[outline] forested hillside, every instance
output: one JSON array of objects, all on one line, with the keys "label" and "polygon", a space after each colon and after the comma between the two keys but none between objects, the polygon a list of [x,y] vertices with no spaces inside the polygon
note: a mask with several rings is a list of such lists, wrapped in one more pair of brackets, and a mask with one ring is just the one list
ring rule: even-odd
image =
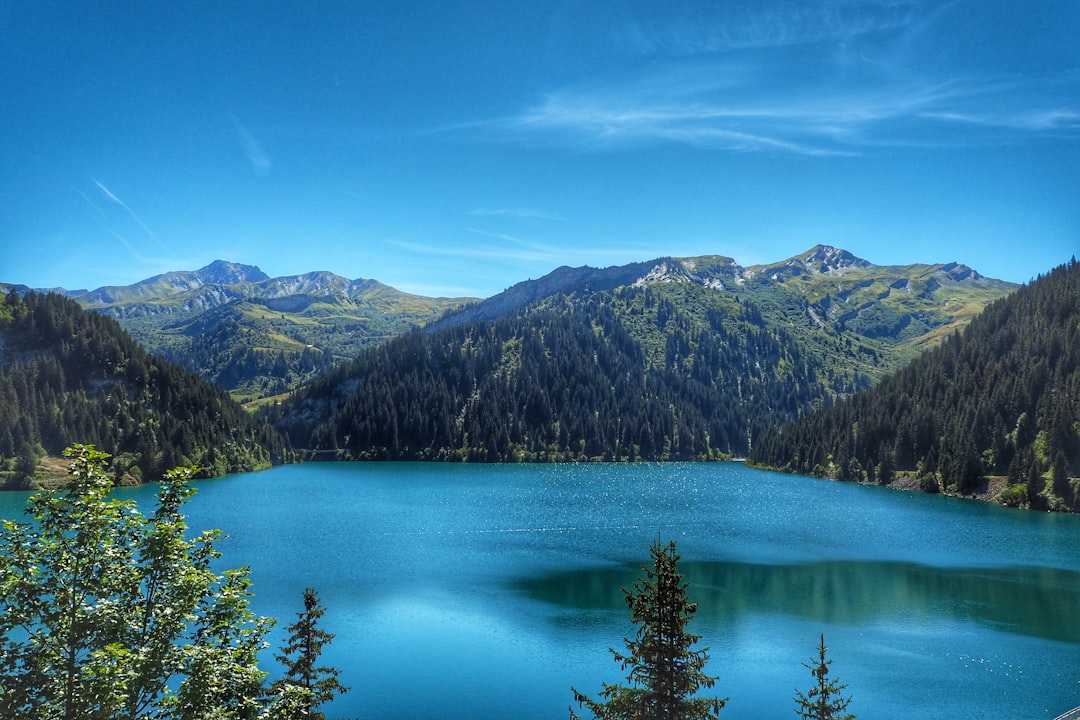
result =
[{"label": "forested hillside", "polygon": [[295,389],[332,365],[355,356],[363,348],[372,346],[438,318],[444,312],[470,302],[471,298],[431,298],[409,294],[370,279],[351,280],[325,271],[272,278],[255,266],[218,260],[196,271],[171,271],[127,286],[111,286],[88,290],[63,291],[85,308],[113,317],[149,352],[172,361],[229,390],[236,399],[250,400],[274,395]]},{"label": "forested hillside", "polygon": [[[797,256],[766,265],[743,267],[730,257],[665,258],[605,268],[561,267],[538,279],[521,282],[486,300],[417,297],[372,280],[349,280],[325,271],[271,278],[255,266],[217,261],[199,270],[170,272],[130,285],[66,292],[85,307],[113,317],[145,348],[226,388],[237,400],[268,398],[296,389],[330,367],[416,327],[439,329],[507,316],[554,296],[611,291],[624,286],[680,286],[685,289],[668,297],[690,317],[700,312],[697,296],[704,290],[755,305],[767,325],[784,328],[814,361],[833,375],[826,383],[847,392],[868,385],[964,325],[993,300],[1013,290],[1016,285],[984,277],[961,263],[878,267],[839,248],[819,245]],[[644,344],[653,348],[666,344],[664,323],[636,332]]]},{"label": "forested hillside", "polygon": [[[274,413],[275,423],[295,447],[355,458],[445,459],[482,461],[641,460],[702,459],[746,453],[749,438],[828,395],[827,389],[784,331],[766,329],[753,308],[737,305],[725,312],[709,311],[699,323],[653,288],[625,287],[611,294],[592,293],[580,298],[560,295],[496,321],[481,321],[428,334],[413,332],[367,352],[315,382]],[[660,324],[671,332],[668,340],[653,348],[642,343],[620,317],[629,312],[641,323]]]},{"label": "forested hillside", "polygon": [[164,471],[180,465],[199,465],[204,476],[264,468],[287,457],[281,439],[265,422],[252,418],[222,390],[176,365],[148,355],[111,318],[83,310],[76,302],[55,294],[10,292],[0,300],[0,461],[5,486],[23,486],[35,472],[39,460],[46,456],[59,456],[67,445],[86,443],[112,454],[115,471],[131,480],[157,481]]},{"label": "forested hillside", "polygon": [[841,250],[819,246],[801,256],[775,265],[743,268],[727,257],[674,258],[605,269],[565,267],[444,318],[434,325],[389,342],[330,372],[273,410],[272,419],[293,445],[320,457],[459,459],[490,461],[618,459],[641,460],[699,459],[745,455],[762,432],[870,385],[1015,286],[984,278],[962,265],[876,267]]},{"label": "forested hillside", "polygon": [[[432,331],[480,320],[496,320],[560,293],[571,296],[610,292],[622,287],[648,287],[660,298],[699,326],[705,325],[707,312],[725,313],[739,304],[752,308],[762,326],[781,329],[794,341],[813,366],[822,368],[831,395],[851,393],[875,382],[969,322],[990,303],[1016,289],[1017,285],[984,277],[966,266],[954,263],[932,265],[876,266],[841,249],[819,245],[800,255],[769,265],[742,267],[729,257],[660,258],[650,262],[604,268],[560,268],[539,279],[522,282],[491,298],[449,314],[427,328]],[[662,321],[670,312],[667,304],[659,309],[660,322],[642,322],[642,312],[615,302],[612,310],[647,350],[648,361],[655,365],[656,349],[665,346],[675,326]]]},{"label": "forested hillside", "polygon": [[924,490],[968,493],[981,485],[989,475],[1006,477],[1008,485],[998,498],[1002,503],[1039,508],[1080,510],[1080,265],[1074,259],[987,308],[967,328],[870,390],[842,401],[795,424],[768,433],[753,447],[752,462],[799,473],[888,483],[900,472],[916,473]]}]

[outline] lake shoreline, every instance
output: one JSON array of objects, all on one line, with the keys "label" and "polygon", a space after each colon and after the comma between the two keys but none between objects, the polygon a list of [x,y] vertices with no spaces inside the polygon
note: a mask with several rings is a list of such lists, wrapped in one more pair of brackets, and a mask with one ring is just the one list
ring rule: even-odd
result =
[{"label": "lake shoreline", "polygon": [[[993,504],[998,506],[1024,510],[1033,510],[1026,506],[1009,505],[998,500],[1002,492],[1009,486],[1006,478],[997,476],[986,478],[976,490],[969,493],[939,492],[927,492],[921,486],[920,479],[912,472],[897,472],[893,480],[884,484],[866,480],[848,481],[828,476],[810,476],[837,482],[853,482],[860,485],[881,487],[904,492],[918,492],[930,495],[938,495]],[[8,485],[0,485],[0,492],[10,490],[35,492],[44,489],[56,489],[66,481],[66,468],[70,461],[63,458],[52,458],[47,456],[39,463],[39,474],[35,476],[34,487],[12,487]],[[450,464],[490,465],[495,464],[528,465],[568,465],[585,464],[589,465],[646,464],[653,461],[589,460],[540,462],[498,463],[455,462]],[[743,464],[754,469],[791,475],[797,474],[780,468],[755,464],[742,457],[733,457],[715,460],[688,460],[670,461],[708,464],[728,462]],[[336,459],[329,462],[381,463],[387,460],[369,459]],[[309,459],[301,459],[281,465],[327,462],[329,460]],[[412,460],[416,462],[439,464],[446,462],[437,460]],[[139,485],[131,477],[123,485]],[[236,472],[261,472],[270,468],[261,468],[256,470]]]},{"label": "lake shoreline", "polygon": [[[852,482],[859,485],[885,488],[902,492],[912,492],[988,503],[1002,507],[1021,510],[1039,510],[1026,506],[1009,505],[999,500],[1003,491],[1009,487],[1007,479],[999,476],[986,477],[973,492],[961,493],[944,491],[928,492],[922,488],[920,479],[912,472],[900,472],[888,483],[882,483],[866,480],[847,481],[836,477],[824,476],[808,476],[835,482]],[[761,470],[793,475],[798,474],[779,468],[749,463],[748,466]],[[1063,512],[1067,514],[1077,514],[1072,512],[1049,509],[1048,512]]]}]

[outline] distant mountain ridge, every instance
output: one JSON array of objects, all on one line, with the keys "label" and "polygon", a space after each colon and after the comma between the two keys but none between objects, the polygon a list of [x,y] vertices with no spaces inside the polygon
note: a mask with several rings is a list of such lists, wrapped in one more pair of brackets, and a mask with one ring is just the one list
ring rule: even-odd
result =
[{"label": "distant mountain ridge", "polygon": [[[397,293],[401,292],[375,280],[361,278],[353,280],[325,271],[315,271],[302,274],[272,278],[255,266],[216,260],[206,267],[193,271],[174,271],[155,276],[128,286],[108,286],[89,291],[72,291],[63,293],[85,307],[121,317],[132,317],[161,313],[184,313],[211,309],[235,300],[271,300],[301,295],[315,297],[362,299],[378,293]],[[468,298],[452,300],[459,303]]]},{"label": "distant mountain ridge", "polygon": [[219,260],[199,270],[167,272],[131,285],[64,292],[83,306],[116,318],[143,346],[219,384],[241,399],[255,399],[293,390],[335,364],[356,356],[358,352],[418,327],[429,333],[476,322],[496,320],[559,295],[614,291],[621,287],[683,286],[723,294],[731,300],[754,303],[769,323],[783,326],[801,338],[807,350],[823,361],[834,356],[828,345],[841,336],[859,342],[864,354],[840,362],[856,388],[903,364],[973,318],[987,303],[1018,287],[1014,284],[987,278],[961,263],[877,266],[842,249],[819,244],[800,255],[770,264],[743,266],[730,257],[717,255],[683,258],[668,257],[604,268],[562,266],[538,279],[522,281],[489,298],[429,298],[407,294],[369,278],[352,280],[324,271],[272,278],[257,267]]},{"label": "distant mountain ridge", "polygon": [[986,278],[959,263],[879,267],[837,248],[818,246],[779,263],[744,268],[729,257],[666,258],[603,269],[563,267],[443,317],[420,332],[396,338],[321,376],[274,411],[275,428],[289,436],[293,446],[325,456],[496,461],[689,460],[748,454],[756,436],[871,385],[963,326],[989,304],[1019,286]]},{"label": "distant mountain ridge", "polygon": [[255,399],[291,390],[337,362],[355,355],[359,350],[434,320],[446,312],[472,302],[474,298],[430,298],[406,293],[372,279],[350,279],[324,271],[272,278],[256,266],[217,260],[198,270],[167,272],[130,285],[62,292],[84,307],[114,318],[144,347],[226,388],[238,399]]},{"label": "distant mountain ridge", "polygon": [[[990,301],[1019,287],[1014,283],[987,278],[965,265],[956,263],[877,266],[842,249],[818,244],[804,253],[776,263],[743,267],[730,257],[717,255],[681,258],[669,257],[601,269],[561,267],[539,279],[520,282],[503,292],[447,316],[427,327],[428,332],[480,320],[491,320],[558,293],[610,290],[620,286],[642,286],[658,283],[686,283],[757,300],[797,327],[809,323],[835,332],[850,328],[870,338],[894,338],[896,346],[910,345],[906,359],[968,322]],[[805,301],[803,311],[790,307],[792,301]]]}]

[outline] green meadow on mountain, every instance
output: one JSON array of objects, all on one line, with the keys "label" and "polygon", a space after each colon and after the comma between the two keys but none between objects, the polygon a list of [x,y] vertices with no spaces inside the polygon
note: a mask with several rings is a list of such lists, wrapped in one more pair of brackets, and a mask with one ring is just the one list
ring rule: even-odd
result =
[{"label": "green meadow on mountain", "polygon": [[606,269],[564,268],[446,316],[424,330],[396,338],[321,376],[272,412],[274,424],[296,448],[320,457],[528,461],[709,459],[746,455],[763,432],[867,387],[971,320],[985,306],[1017,286],[985,278],[958,264],[878,267],[835,248],[818,246],[803,255],[775,264],[743,268],[727,257],[671,258]]},{"label": "green meadow on mountain", "polygon": [[1075,258],[988,307],[963,330],[869,390],[846,399],[795,424],[771,429],[753,448],[752,461],[796,473],[889,484],[900,474],[913,475],[925,491],[967,494],[980,490],[991,476],[1006,481],[997,498],[1004,504],[1042,509],[1080,510],[1080,267]]},{"label": "green meadow on mountain", "polygon": [[300,386],[320,372],[368,347],[430,321],[472,299],[430,298],[407,294],[371,279],[350,280],[324,271],[272,279],[255,266],[218,261],[199,270],[169,272],[132,285],[66,293],[84,307],[114,317],[138,342],[152,352],[177,363],[230,391],[236,399],[247,400],[279,394]]}]

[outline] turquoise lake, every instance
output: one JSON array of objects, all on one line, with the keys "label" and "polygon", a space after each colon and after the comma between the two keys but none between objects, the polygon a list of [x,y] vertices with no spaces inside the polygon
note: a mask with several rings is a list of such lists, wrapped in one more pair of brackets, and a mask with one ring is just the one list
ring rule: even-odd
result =
[{"label": "turquoise lake", "polygon": [[[403,463],[312,463],[201,482],[187,512],[192,529],[222,528],[223,567],[251,566],[255,613],[280,618],[274,648],[300,608],[304,587],[315,586],[327,610],[322,626],[337,636],[323,655],[352,690],[325,708],[329,718],[566,718],[572,686],[595,698],[602,684],[626,681],[608,650],[633,633],[620,587],[633,584],[655,538],[677,540],[691,599],[701,605],[690,627],[710,649],[709,673],[720,677],[712,694],[731,698],[720,716],[728,720],[791,720],[796,689],[808,691],[813,677],[800,663],[808,662],[824,632],[834,675],[848,685],[852,711],[865,720],[899,718],[1010,720],[1053,717],[1080,704],[1080,517],[1009,510],[979,503],[758,471],[736,463],[624,465],[462,465]],[[18,517],[25,493],[0,494],[0,516]],[[154,486],[119,491],[152,505]],[[269,650],[264,665],[277,671]]]}]

